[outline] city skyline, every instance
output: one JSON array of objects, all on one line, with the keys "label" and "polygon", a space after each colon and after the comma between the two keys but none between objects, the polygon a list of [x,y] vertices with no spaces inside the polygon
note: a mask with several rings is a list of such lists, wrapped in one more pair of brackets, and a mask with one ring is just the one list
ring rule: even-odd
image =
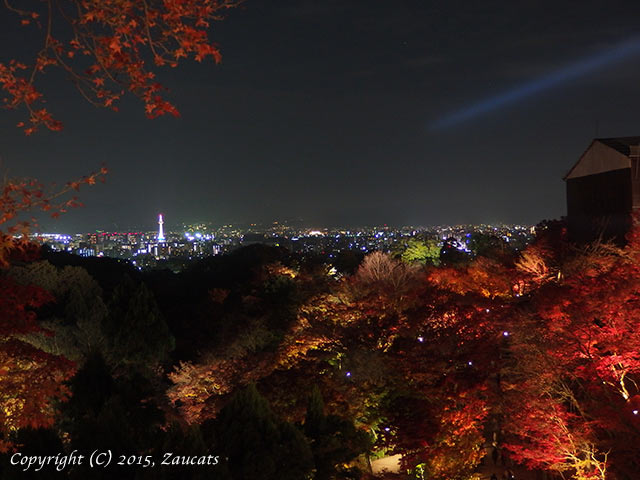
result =
[{"label": "city skyline", "polygon": [[465,226],[485,227],[490,226],[536,226],[525,222],[518,222],[510,223],[506,222],[450,223],[445,222],[436,224],[404,224],[368,223],[352,224],[328,223],[321,224],[309,222],[302,218],[288,219],[278,219],[263,221],[217,221],[210,219],[199,219],[188,221],[181,219],[175,219],[167,223],[164,214],[156,213],[155,221],[147,219],[120,227],[114,224],[112,229],[107,226],[74,231],[55,228],[60,226],[60,222],[48,222],[53,227],[48,229],[39,224],[34,225],[31,234],[38,234],[59,233],[68,235],[92,233],[127,234],[138,234],[149,233],[155,231],[159,233],[160,217],[162,217],[162,230],[164,234],[180,232],[184,233],[185,230],[199,230],[194,226],[201,225],[200,231],[208,228],[217,229],[228,227],[235,227],[250,231],[265,231],[272,228],[282,227],[301,231],[328,230],[351,230],[375,228],[403,229],[404,228],[431,229],[444,227]]},{"label": "city skyline", "polygon": [[481,245],[499,250],[517,251],[525,248],[535,233],[534,227],[518,225],[454,225],[425,227],[407,226],[403,227],[375,226],[356,228],[331,228],[313,229],[299,225],[289,225],[276,222],[266,225],[261,224],[212,226],[206,223],[183,225],[178,229],[164,229],[164,217],[159,213],[156,229],[148,231],[104,231],[68,234],[58,233],[34,233],[31,238],[45,245],[54,252],[63,252],[85,257],[109,257],[127,262],[139,269],[168,268],[176,273],[200,260],[213,256],[229,254],[243,247],[258,244],[268,247],[280,247],[291,254],[332,262],[346,252],[356,256],[376,252],[405,251],[411,242],[424,248],[428,245],[435,249],[451,248],[458,251],[463,255],[475,255]]}]

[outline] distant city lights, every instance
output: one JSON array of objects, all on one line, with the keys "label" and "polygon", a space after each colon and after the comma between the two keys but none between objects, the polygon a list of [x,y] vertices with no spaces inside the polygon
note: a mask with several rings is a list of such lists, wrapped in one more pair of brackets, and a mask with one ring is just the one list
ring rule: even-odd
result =
[{"label": "distant city lights", "polygon": [[[531,228],[518,225],[452,225],[425,227],[408,226],[395,228],[375,226],[358,228],[310,229],[281,222],[265,224],[226,224],[218,226],[205,222],[182,225],[177,231],[166,226],[164,215],[158,214],[156,231],[146,231],[139,229],[111,232],[100,231],[85,234],[39,233],[30,235],[33,239],[47,245],[54,251],[64,251],[83,256],[103,256],[136,262],[137,269],[154,268],[164,262],[171,262],[173,271],[179,271],[190,261],[210,256],[224,254],[246,245],[261,243],[269,246],[285,248],[296,254],[315,256],[323,258],[329,263],[339,260],[342,252],[349,250],[366,254],[376,251],[390,252],[407,245],[410,239],[416,238],[438,242],[440,248],[446,240],[466,255],[473,255],[470,242],[475,238],[474,234],[495,236],[505,241],[508,237],[514,249],[525,248],[531,238]],[[343,273],[337,263],[331,266],[330,275],[338,279]]]}]

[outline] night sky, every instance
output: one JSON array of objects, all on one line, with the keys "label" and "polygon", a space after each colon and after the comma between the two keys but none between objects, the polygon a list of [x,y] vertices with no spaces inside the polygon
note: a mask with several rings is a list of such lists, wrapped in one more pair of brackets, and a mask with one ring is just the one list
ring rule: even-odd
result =
[{"label": "night sky", "polygon": [[[170,90],[168,97],[180,108],[181,118],[145,119],[143,106],[135,97],[121,103],[120,113],[97,109],[84,101],[59,71],[43,77],[40,84],[48,97],[48,109],[66,124],[63,132],[43,131],[27,138],[14,125],[25,118],[24,112],[0,114],[0,152],[3,170],[13,177],[26,176],[62,183],[97,169],[104,163],[111,169],[106,184],[82,190],[84,207],[42,224],[48,231],[85,232],[95,229],[116,230],[153,227],[157,212],[164,212],[168,227],[190,221],[261,222],[302,217],[309,226],[382,224],[397,225],[424,225],[489,222],[532,223],[565,215],[563,176],[595,137],[640,135],[640,2],[539,1],[315,0],[249,0],[212,29],[211,37],[222,47],[223,64],[186,62],[177,69],[160,69],[159,78]],[[0,20],[1,62],[16,56],[26,61],[37,46],[35,37],[19,40],[24,33],[14,16],[2,9]]]}]

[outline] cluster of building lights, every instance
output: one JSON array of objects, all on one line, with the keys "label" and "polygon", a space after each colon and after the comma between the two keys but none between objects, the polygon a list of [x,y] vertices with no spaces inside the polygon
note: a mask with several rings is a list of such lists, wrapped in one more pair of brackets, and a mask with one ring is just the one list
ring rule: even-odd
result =
[{"label": "cluster of building lights", "polygon": [[469,250],[467,241],[471,232],[490,234],[524,245],[529,241],[529,227],[514,226],[462,225],[458,226],[416,227],[391,228],[386,226],[380,227],[311,229],[296,227],[295,223],[281,222],[264,225],[251,224],[247,226],[227,225],[216,227],[206,223],[186,225],[177,233],[167,230],[164,215],[159,214],[157,218],[157,230],[153,232],[127,231],[69,235],[61,234],[37,234],[38,238],[54,250],[65,251],[83,256],[99,256],[112,257],[130,261],[139,268],[153,267],[160,261],[179,262],[183,267],[190,260],[227,252],[239,247],[257,243],[278,247],[283,247],[299,255],[321,255],[329,259],[334,258],[341,252],[347,250],[366,253],[374,251],[389,251],[407,244],[410,239],[416,237],[438,241],[442,239],[454,241],[451,245],[465,252]]}]

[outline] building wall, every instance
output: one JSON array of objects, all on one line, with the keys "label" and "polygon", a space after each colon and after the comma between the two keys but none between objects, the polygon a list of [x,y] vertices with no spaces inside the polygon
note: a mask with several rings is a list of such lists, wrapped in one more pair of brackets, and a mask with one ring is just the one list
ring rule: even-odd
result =
[{"label": "building wall", "polygon": [[567,178],[567,204],[569,235],[571,240],[580,243],[588,242],[601,237],[605,240],[614,240],[620,243],[624,243],[624,237],[631,225],[631,215],[633,202],[632,187],[632,168],[626,168],[574,178]]},{"label": "building wall", "polygon": [[640,158],[637,156],[631,158],[631,171],[632,193],[632,208],[636,209],[640,208]]}]

